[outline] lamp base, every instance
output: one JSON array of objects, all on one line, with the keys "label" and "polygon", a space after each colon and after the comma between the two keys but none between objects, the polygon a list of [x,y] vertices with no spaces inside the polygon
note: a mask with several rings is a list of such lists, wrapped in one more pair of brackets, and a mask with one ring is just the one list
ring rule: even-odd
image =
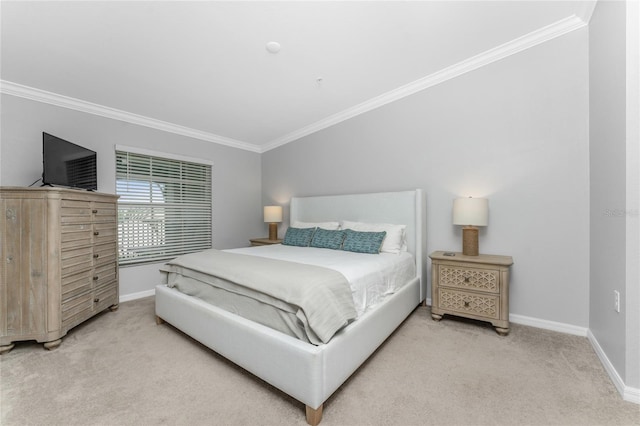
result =
[{"label": "lamp base", "polygon": [[277,223],[269,223],[269,240],[277,240]]},{"label": "lamp base", "polygon": [[462,232],[463,232],[462,251],[463,255],[472,256],[479,256],[478,228],[473,226],[464,226]]}]

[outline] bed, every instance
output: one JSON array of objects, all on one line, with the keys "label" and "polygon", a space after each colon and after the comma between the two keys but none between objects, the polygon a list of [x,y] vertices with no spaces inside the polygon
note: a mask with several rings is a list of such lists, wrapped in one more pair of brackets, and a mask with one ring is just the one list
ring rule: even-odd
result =
[{"label": "bed", "polygon": [[425,248],[425,229],[424,198],[421,190],[382,193],[292,198],[290,204],[290,222],[356,221],[360,222],[406,224],[406,250],[414,256],[416,274],[390,296],[335,333],[327,343],[312,344],[212,305],[197,297],[188,295],[166,285],[156,286],[156,314],[158,323],[167,322],[233,362],[306,405],[306,419],[309,424],[316,425],[321,421],[323,404],[426,297],[426,275],[423,263]]}]

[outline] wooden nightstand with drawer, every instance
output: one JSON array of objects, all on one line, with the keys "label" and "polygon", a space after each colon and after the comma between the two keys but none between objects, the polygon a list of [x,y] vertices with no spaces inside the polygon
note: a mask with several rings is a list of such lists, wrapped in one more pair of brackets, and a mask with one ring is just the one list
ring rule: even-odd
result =
[{"label": "wooden nightstand with drawer", "polygon": [[488,255],[466,256],[460,253],[437,251],[428,256],[432,259],[432,300],[431,315],[434,320],[439,321],[444,314],[454,315],[489,322],[494,326],[499,335],[507,335],[509,331],[509,270],[514,260],[509,256]]},{"label": "wooden nightstand with drawer", "polygon": [[261,246],[266,245],[281,244],[283,240],[281,239],[277,239],[273,240],[268,238],[253,238],[255,239],[250,239],[251,246]]}]

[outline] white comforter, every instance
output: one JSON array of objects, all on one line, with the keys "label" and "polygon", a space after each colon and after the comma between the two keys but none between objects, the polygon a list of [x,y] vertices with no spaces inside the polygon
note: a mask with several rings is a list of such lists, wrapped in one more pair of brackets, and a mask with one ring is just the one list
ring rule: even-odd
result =
[{"label": "white comforter", "polygon": [[410,253],[404,252],[397,254],[390,253],[370,254],[365,254],[336,250],[308,247],[296,247],[277,244],[273,245],[224,250],[231,252],[291,261],[333,269],[343,274],[347,279],[350,285],[358,317],[368,309],[376,305],[389,295],[394,293],[403,285],[416,276],[415,259]]},{"label": "white comforter", "polygon": [[336,332],[357,317],[347,279],[337,270],[312,265],[238,253],[210,249],[199,252],[184,255],[168,262],[161,270],[167,273],[167,282],[170,287],[174,287],[188,294],[195,290],[189,285],[195,280],[232,293],[270,305],[279,310],[293,315],[303,323],[306,337],[314,344],[327,343]]}]

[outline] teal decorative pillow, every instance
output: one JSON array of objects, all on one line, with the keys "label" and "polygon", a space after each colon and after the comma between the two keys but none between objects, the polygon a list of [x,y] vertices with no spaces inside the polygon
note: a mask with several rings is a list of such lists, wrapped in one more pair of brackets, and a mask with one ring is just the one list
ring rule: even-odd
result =
[{"label": "teal decorative pillow", "polygon": [[345,229],[346,236],[343,243],[343,250],[348,251],[361,253],[378,254],[382,245],[382,243],[386,235],[386,231],[376,232],[364,232],[354,231],[350,229]]},{"label": "teal decorative pillow", "polygon": [[316,228],[297,228],[289,227],[286,232],[285,237],[282,243],[284,245],[307,247],[310,245],[312,238]]},{"label": "teal decorative pillow", "polygon": [[324,248],[338,250],[341,248],[343,241],[345,237],[345,230],[329,230],[321,228],[317,228],[313,236],[311,243],[311,247]]}]

